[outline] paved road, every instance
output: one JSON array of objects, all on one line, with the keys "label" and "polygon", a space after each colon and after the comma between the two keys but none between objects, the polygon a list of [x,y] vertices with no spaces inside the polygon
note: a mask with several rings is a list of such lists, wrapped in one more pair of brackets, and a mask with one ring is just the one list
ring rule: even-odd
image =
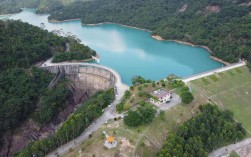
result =
[{"label": "paved road", "polygon": [[251,144],[251,138],[247,138],[249,139],[246,139],[242,141],[235,144],[232,144],[225,147],[220,148],[209,154],[209,157],[221,157],[226,155],[230,153],[235,150],[239,149]]},{"label": "paved road", "polygon": [[80,136],[73,140],[63,145],[59,148],[58,149],[53,151],[47,155],[45,156],[48,157],[53,157],[57,156],[54,154],[58,154],[61,155],[67,152],[71,148],[75,148],[88,138],[91,133],[95,131],[99,128],[107,121],[110,119],[114,119],[112,118],[117,117],[120,115],[115,115],[114,112],[115,109],[117,104],[120,103],[121,99],[123,96],[125,91],[129,89],[129,86],[125,85],[122,81],[120,76],[117,72],[110,68],[100,65],[96,64],[84,63],[59,63],[55,64],[51,62],[53,60],[51,59],[50,59],[40,66],[42,67],[65,65],[73,65],[92,66],[102,68],[108,70],[113,73],[116,78],[116,82],[115,85],[117,89],[117,95],[115,100],[110,107],[107,107],[102,116],[96,120],[96,123],[88,127]]},{"label": "paved road", "polygon": [[181,99],[180,96],[174,93],[172,93],[172,98],[170,102],[168,103],[163,104],[157,109],[160,110],[167,110],[175,106],[176,105],[180,104],[181,103]]},{"label": "paved road", "polygon": [[194,80],[202,78],[208,76],[212,75],[216,73],[222,72],[232,69],[246,65],[246,62],[242,61],[241,62],[229,65],[230,66],[227,66],[213,70],[212,70],[198,74],[192,76],[186,77],[188,78],[183,78],[182,81],[186,83],[191,81]]}]

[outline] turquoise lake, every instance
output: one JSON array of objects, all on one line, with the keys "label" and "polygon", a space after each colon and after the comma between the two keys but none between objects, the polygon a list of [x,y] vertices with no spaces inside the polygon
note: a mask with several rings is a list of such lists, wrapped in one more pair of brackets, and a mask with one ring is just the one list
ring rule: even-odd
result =
[{"label": "turquoise lake", "polygon": [[41,26],[41,23],[44,23],[46,29],[50,31],[55,30],[59,30],[66,34],[70,32],[75,35],[86,45],[95,50],[99,54],[100,58],[99,64],[101,64],[112,68],[119,72],[124,83],[131,84],[131,78],[136,75],[140,75],[147,79],[158,80],[165,78],[170,74],[174,74],[180,77],[184,77],[221,67],[224,65],[211,59],[208,51],[202,48],[195,47],[164,41],[158,41],[152,38],[150,32],[132,28],[130,28],[114,24],[107,24],[92,26],[82,26],[80,21],[74,21],[58,23],[49,23],[47,19],[48,15],[36,15],[34,9],[26,9],[22,12],[17,14],[5,16],[0,16],[0,18],[18,19],[36,26]]}]

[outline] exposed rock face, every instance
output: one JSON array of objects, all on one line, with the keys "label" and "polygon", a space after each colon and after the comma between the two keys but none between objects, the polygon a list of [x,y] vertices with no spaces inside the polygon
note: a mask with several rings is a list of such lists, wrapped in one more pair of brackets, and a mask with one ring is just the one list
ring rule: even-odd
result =
[{"label": "exposed rock face", "polygon": [[220,6],[215,6],[217,5],[213,6],[209,5],[211,6],[207,6],[206,9],[206,13],[219,13],[221,9]]},{"label": "exposed rock face", "polygon": [[179,10],[178,12],[182,12],[186,11],[187,7],[188,9],[188,4],[184,4]]},{"label": "exposed rock face", "polygon": [[68,86],[71,91],[72,96],[67,105],[65,109],[61,111],[58,115],[51,123],[47,125],[42,127],[30,119],[25,122],[13,133],[6,133],[4,136],[4,145],[2,150],[0,150],[0,157],[4,157],[13,156],[17,152],[18,152],[31,142],[36,140],[41,139],[46,137],[52,133],[58,128],[60,123],[67,119],[67,118],[74,110],[77,105],[83,102],[98,91],[106,90],[114,86],[115,82],[115,76],[111,72],[104,69],[99,68],[90,66],[82,67],[75,65],[71,65],[67,66],[62,66],[46,67],[45,69],[58,75],[54,78],[48,88],[55,86],[60,78],[62,78],[62,74],[66,76],[70,81]]}]

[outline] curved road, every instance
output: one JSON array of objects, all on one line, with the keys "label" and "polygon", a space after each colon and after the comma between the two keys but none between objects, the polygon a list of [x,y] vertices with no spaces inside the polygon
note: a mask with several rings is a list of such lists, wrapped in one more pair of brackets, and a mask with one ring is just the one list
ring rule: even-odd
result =
[{"label": "curved road", "polygon": [[109,71],[113,73],[116,78],[115,87],[116,85],[117,91],[117,95],[114,101],[110,107],[107,107],[102,116],[97,119],[96,122],[91,125],[78,137],[63,145],[57,149],[49,153],[46,157],[54,157],[57,155],[55,154],[61,155],[65,154],[70,148],[74,148],[76,147],[86,140],[89,136],[92,133],[102,126],[104,123],[110,119],[112,119],[119,116],[120,115],[115,115],[114,112],[115,109],[117,104],[120,103],[121,99],[123,96],[125,91],[129,89],[129,86],[125,85],[122,81],[120,76],[117,72],[112,69],[111,68],[96,64],[84,63],[57,63],[55,64],[51,62],[52,60],[53,59],[49,59],[49,60],[44,63],[43,63],[41,67],[59,66],[70,65],[91,66],[95,67],[102,68]]}]

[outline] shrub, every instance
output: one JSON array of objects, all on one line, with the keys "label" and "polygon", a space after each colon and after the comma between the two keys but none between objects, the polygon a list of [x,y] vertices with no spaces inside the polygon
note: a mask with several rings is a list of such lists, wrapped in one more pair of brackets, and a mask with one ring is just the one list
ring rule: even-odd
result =
[{"label": "shrub", "polygon": [[104,148],[103,146],[104,150],[108,150],[108,147],[104,146]]},{"label": "shrub", "polygon": [[140,91],[144,88],[142,86],[138,86],[138,90]]},{"label": "shrub", "polygon": [[124,95],[123,98],[125,99],[129,99],[131,96],[131,92],[127,90],[126,90]]},{"label": "shrub", "polygon": [[138,92],[138,96],[141,97],[143,96],[143,92]]},{"label": "shrub", "polygon": [[166,85],[164,81],[162,84],[162,87],[165,87]]},{"label": "shrub", "polygon": [[185,85],[186,86],[182,87],[181,92],[184,92],[189,91],[189,87]]},{"label": "shrub", "polygon": [[156,87],[156,83],[154,81],[152,84],[152,87]]},{"label": "shrub", "polygon": [[124,107],[124,103],[122,102],[118,104],[117,104],[116,108],[119,113],[121,113],[123,111]]},{"label": "shrub", "polygon": [[133,97],[130,101],[130,103],[133,103],[135,100]]},{"label": "shrub", "polygon": [[123,110],[124,109],[125,110],[129,110],[131,106],[128,104],[124,104]]},{"label": "shrub", "polygon": [[143,141],[141,144],[141,147],[144,147],[145,145],[145,143]]},{"label": "shrub", "polygon": [[92,136],[92,134],[89,134],[89,138],[93,137]]},{"label": "shrub", "polygon": [[136,76],[132,78],[132,84],[134,85],[138,85],[143,84],[147,81],[142,77],[140,76]]},{"label": "shrub", "polygon": [[152,83],[154,81],[150,80],[145,81],[148,83]]}]

